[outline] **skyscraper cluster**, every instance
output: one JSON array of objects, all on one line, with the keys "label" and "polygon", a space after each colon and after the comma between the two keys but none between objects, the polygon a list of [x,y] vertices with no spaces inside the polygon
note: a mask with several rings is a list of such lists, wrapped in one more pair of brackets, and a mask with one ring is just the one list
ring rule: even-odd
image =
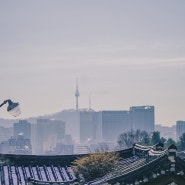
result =
[{"label": "skyscraper cluster", "polygon": [[122,110],[114,110],[98,111],[98,112],[90,110],[68,111],[63,111],[54,116],[53,119],[63,120],[66,124],[66,134],[71,135],[73,139],[76,143],[105,142],[110,141],[116,143],[118,138],[119,134],[133,130],[144,130],[150,133],[154,131],[155,117],[155,113],[154,106],[133,106],[128,111]]},{"label": "skyscraper cluster", "polygon": [[133,130],[137,130],[137,129],[146,131],[150,133],[154,131],[155,117],[155,113],[154,106],[134,106],[127,110],[111,110],[95,111],[91,109],[79,109],[78,99],[79,97],[78,83],[76,80],[76,88],[75,92],[76,102],[76,110],[67,110],[56,113],[50,116],[40,118],[36,120],[36,123],[32,124],[25,120],[21,120],[14,124],[13,135],[11,142],[14,142],[17,138],[24,140],[24,141],[29,140],[31,144],[29,145],[31,150],[33,154],[44,154],[49,153],[66,154],[66,151],[71,154],[72,153],[78,153],[78,149],[80,150],[84,150],[84,146],[94,145],[104,143],[116,144],[118,138],[120,134]]}]

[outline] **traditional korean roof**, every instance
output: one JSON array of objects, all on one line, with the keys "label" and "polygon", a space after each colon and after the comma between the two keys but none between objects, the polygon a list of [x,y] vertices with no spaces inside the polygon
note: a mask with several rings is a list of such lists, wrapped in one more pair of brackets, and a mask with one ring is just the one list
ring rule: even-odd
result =
[{"label": "traditional korean roof", "polygon": [[[87,183],[90,185],[99,185],[107,183],[112,184],[118,183],[133,184],[149,184],[155,182],[157,182],[158,185],[161,178],[162,180],[164,176],[173,177],[170,182],[178,182],[178,184],[185,184],[185,161],[179,157],[168,152],[168,150],[159,151],[155,151],[153,147],[145,147],[141,145],[134,145],[134,147],[129,149],[118,151],[123,158],[116,170],[99,179],[94,179],[94,181]],[[0,165],[0,185],[53,185],[78,184],[80,180],[74,173],[71,166],[72,163],[76,158],[84,156],[82,155],[41,156],[29,155],[14,155],[7,154],[3,155],[0,155],[1,160],[5,161],[5,163]],[[169,154],[172,159],[174,160],[169,160]],[[173,146],[168,148],[175,148]]]},{"label": "traditional korean roof", "polygon": [[64,166],[59,166],[61,165],[55,166],[52,165],[48,166],[33,166],[29,165],[29,166],[6,165],[2,165],[1,167],[0,165],[0,171],[1,177],[0,181],[2,185],[20,185],[18,184],[24,185],[28,182],[32,182],[43,183],[47,184],[48,183],[52,183],[56,182],[62,184],[63,184],[76,181],[76,177],[73,172],[71,168],[72,167]]}]

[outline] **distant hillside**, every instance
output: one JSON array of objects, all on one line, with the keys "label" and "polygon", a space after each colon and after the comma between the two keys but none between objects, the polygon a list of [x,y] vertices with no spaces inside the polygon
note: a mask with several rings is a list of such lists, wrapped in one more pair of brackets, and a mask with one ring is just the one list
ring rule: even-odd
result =
[{"label": "distant hillside", "polygon": [[16,122],[19,120],[15,119],[4,119],[0,118],[0,126],[5,127],[11,127],[14,125],[12,124]]},{"label": "distant hillside", "polygon": [[[73,112],[76,110],[71,109],[69,110],[65,110],[58,112],[46,115],[35,117],[31,117],[23,119],[20,120],[26,120],[31,123],[33,123],[31,124],[37,123],[37,119],[61,119],[61,116],[63,112]],[[0,126],[7,127],[12,127],[15,122],[19,122],[19,119],[6,119],[0,118]],[[83,110],[85,110],[84,108]]]},{"label": "distant hillside", "polygon": [[[6,127],[12,127],[14,123],[19,122],[20,119],[6,119],[0,118],[0,126],[8,128]],[[37,121],[37,119],[51,119],[54,117],[52,116],[58,113],[52,113],[54,114],[40,116],[36,117],[32,117],[23,119],[20,120],[26,120],[31,123],[36,123]]]}]

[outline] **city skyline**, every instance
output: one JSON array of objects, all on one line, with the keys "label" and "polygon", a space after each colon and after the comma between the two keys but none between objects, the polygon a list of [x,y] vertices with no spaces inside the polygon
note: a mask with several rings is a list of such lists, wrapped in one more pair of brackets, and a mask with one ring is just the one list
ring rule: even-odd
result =
[{"label": "city skyline", "polygon": [[[0,83],[2,87],[0,101],[3,101],[9,98],[20,103],[22,113],[17,119],[21,119],[55,113],[67,109],[75,109],[76,103],[75,97],[76,83],[76,78],[78,78],[78,86],[80,95],[79,100],[79,109],[89,107],[89,97],[91,97],[91,108],[95,110],[127,110],[130,106],[155,105],[155,123],[165,125],[175,125],[177,120],[185,120],[185,98],[184,100],[185,89],[183,80],[185,79],[185,48],[184,44],[185,38],[185,27],[183,18],[185,15],[185,2],[180,0],[175,2],[171,0],[155,1],[108,1],[81,1],[76,2],[62,1],[57,1],[53,2],[45,0],[37,1],[33,1],[28,2],[20,1],[13,2],[13,1],[0,2],[0,21],[1,25],[0,34],[0,62],[1,66],[0,71]],[[13,119],[6,111],[6,105],[0,109],[0,118]]]}]

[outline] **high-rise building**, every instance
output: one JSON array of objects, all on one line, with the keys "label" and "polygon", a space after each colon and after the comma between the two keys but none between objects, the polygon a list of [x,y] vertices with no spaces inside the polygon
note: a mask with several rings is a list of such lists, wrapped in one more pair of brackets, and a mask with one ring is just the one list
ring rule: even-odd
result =
[{"label": "high-rise building", "polygon": [[179,139],[182,135],[184,132],[185,134],[185,121],[180,120],[176,122],[176,135],[178,141]]},{"label": "high-rise building", "polygon": [[80,114],[80,141],[83,142],[87,142],[85,143],[92,141],[90,142],[97,141],[95,142],[100,141],[101,135],[101,112],[89,111],[81,111]]},{"label": "high-rise building", "polygon": [[14,128],[13,126],[14,134],[15,139],[19,134],[23,134],[23,135],[25,139],[30,139],[31,141],[31,124],[25,120],[19,120],[19,121],[18,123],[14,123]]},{"label": "high-rise building", "polygon": [[137,130],[137,129],[145,131],[149,133],[154,132],[155,121],[154,112],[154,106],[132,106],[134,107],[130,107],[130,111],[132,124],[132,128],[133,130]]},{"label": "high-rise building", "polygon": [[37,154],[43,154],[46,152],[44,151],[49,151],[55,148],[56,144],[64,139],[65,133],[65,122],[58,120],[40,119],[38,119],[37,122],[37,149],[35,150]]},{"label": "high-rise building", "polygon": [[102,137],[103,141],[106,141],[117,142],[117,139],[120,134],[131,130],[131,121],[130,112],[128,111],[102,111]]},{"label": "high-rise building", "polygon": [[71,135],[72,139],[75,143],[78,143],[80,140],[80,111],[72,110],[65,110],[63,111],[58,113],[53,116],[52,119],[56,120],[60,120],[65,122],[65,132],[67,135]]},{"label": "high-rise building", "polygon": [[1,126],[0,127],[0,142],[5,141],[6,141],[12,137],[13,135],[13,127],[6,128]]}]

